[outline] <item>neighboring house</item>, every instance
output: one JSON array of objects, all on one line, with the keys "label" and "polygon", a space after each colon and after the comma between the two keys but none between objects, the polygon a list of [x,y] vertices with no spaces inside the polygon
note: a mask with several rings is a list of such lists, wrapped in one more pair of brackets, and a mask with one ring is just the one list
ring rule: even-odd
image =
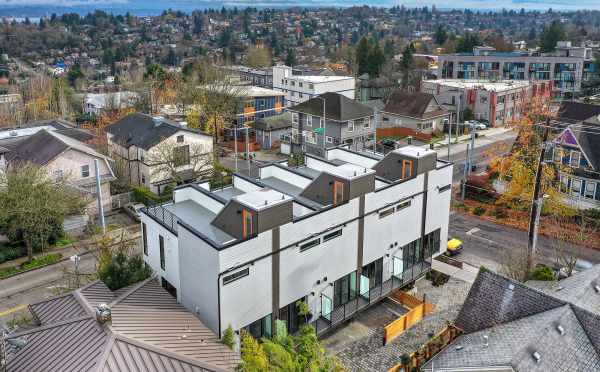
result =
[{"label": "neighboring house", "polygon": [[[156,194],[161,194],[167,186],[173,183],[172,175],[157,170],[162,167],[149,163],[148,159],[161,160],[161,152],[169,149],[181,152],[182,165],[177,166],[177,171],[184,181],[195,181],[193,175],[203,170],[198,167],[208,164],[212,155],[212,137],[199,131],[169,120],[140,113],[133,113],[123,118],[106,128],[109,152],[115,160],[129,182],[135,185],[143,185]],[[201,157],[209,157],[203,162],[194,161],[191,157]],[[164,154],[163,158],[171,155]],[[194,172],[190,171],[195,167]]]},{"label": "neighboring house", "polygon": [[282,136],[290,134],[292,126],[292,113],[286,111],[285,113],[278,115],[260,119],[253,123],[253,127],[255,134],[255,141],[264,149],[279,148]]},{"label": "neighboring house", "polygon": [[329,92],[341,94],[352,100],[355,99],[355,78],[351,76],[319,75],[308,75],[303,72],[297,71],[290,67],[282,65],[273,66],[273,88],[286,94],[285,98],[286,106],[290,107],[306,101],[316,96]]},{"label": "neighboring house", "polygon": [[533,80],[552,81],[553,96],[569,98],[580,93],[582,82],[590,80],[598,76],[591,47],[573,47],[570,42],[561,41],[557,45],[556,51],[551,53],[542,53],[533,51],[498,52],[494,48],[485,46],[475,47],[472,53],[458,53],[439,56],[439,67],[438,76],[443,79],[464,79],[471,80],[475,79],[494,80],[522,80],[529,81]]},{"label": "neighboring house", "polygon": [[439,80],[427,80],[422,82],[421,91],[425,93],[433,94],[439,103],[452,114],[451,122],[456,123],[456,113],[469,108],[473,114],[474,119],[487,122],[492,126],[501,126],[521,118],[523,106],[534,98],[543,98],[550,99],[552,95],[552,81],[525,81],[515,80],[505,81],[441,79]]},{"label": "neighboring house", "polygon": [[375,132],[374,111],[369,107],[338,93],[326,93],[288,109],[292,114],[292,135],[290,139],[293,152],[306,152],[317,155],[322,156],[325,148],[337,146],[341,144],[349,145],[358,150],[365,148],[366,142],[372,139]]},{"label": "neighboring house", "polygon": [[[29,305],[29,310],[37,327],[20,330],[5,335],[6,372],[57,371],[119,372],[162,371],[218,372],[233,371],[240,362],[239,353],[232,351],[220,342],[217,336],[182,306],[152,278],[113,292],[104,283],[96,281],[72,292]],[[107,305],[107,309],[98,316],[100,304]]]},{"label": "neighboring house", "polygon": [[[266,118],[282,113],[284,105],[285,94],[279,91],[255,86],[240,86],[235,89],[239,99],[236,116],[234,121],[234,125],[231,129],[227,128],[226,132],[227,138],[233,138],[233,128],[242,128],[246,126],[251,126],[254,121],[259,119]],[[242,138],[245,134],[245,130],[238,130],[238,138]]]},{"label": "neighboring house", "polygon": [[370,78],[369,74],[366,73],[358,77],[357,88],[357,100],[364,102],[375,100],[382,100],[388,97],[391,92],[396,88],[397,84],[396,84],[388,78],[382,77]]},{"label": "neighboring house", "polygon": [[600,121],[596,115],[578,124],[569,124],[552,142],[552,146],[546,151],[546,161],[559,164],[560,190],[564,195],[567,202],[572,206],[583,209],[594,208],[600,208]]},{"label": "neighboring house", "polygon": [[464,333],[434,357],[421,369],[426,371],[453,372],[465,371],[538,372],[554,371],[559,372],[590,372],[600,370],[600,286],[600,265],[591,268],[559,282],[528,282],[524,284],[486,270],[480,271],[454,324]]},{"label": "neighboring house", "polygon": [[430,135],[437,131],[442,131],[444,128],[444,124],[450,120],[450,113],[441,106],[433,94],[417,92],[413,93],[397,90],[390,95],[382,111],[381,131],[384,132],[381,136],[392,135],[402,136],[423,134]]},{"label": "neighboring house", "polygon": [[107,93],[89,93],[84,96],[83,109],[84,113],[98,115],[102,114],[105,110],[109,110],[129,108],[134,106],[138,99],[138,94],[134,92],[122,91],[123,92]]},{"label": "neighboring house", "polygon": [[76,128],[74,124],[58,119],[53,120],[43,120],[24,123],[11,128],[0,128],[0,146],[8,147],[21,141],[41,130],[52,131],[59,133],[88,144],[94,139],[94,136],[84,129]]},{"label": "neighboring house", "polygon": [[83,143],[56,131],[49,131],[44,129],[13,145],[5,155],[8,166],[20,163],[32,163],[44,167],[49,175],[56,179],[64,179],[70,185],[83,192],[85,196],[91,199],[87,207],[88,214],[93,215],[98,214],[96,192],[97,194],[95,160],[99,160],[100,186],[104,210],[107,211],[111,209],[110,181],[114,181],[115,177],[110,163],[111,159],[104,155],[99,153],[89,146]]},{"label": "neighboring house", "polygon": [[[211,190],[208,182],[188,184],[175,188],[172,203],[145,209],[142,213],[142,238],[145,261],[185,307],[197,313],[204,324],[220,336],[230,324],[234,330],[247,329],[256,337],[273,335],[275,321],[280,318],[292,333],[306,320],[322,335],[396,289],[412,283],[431,269],[431,258],[445,252],[447,243],[453,164],[438,159],[436,152],[427,148],[408,146],[390,152],[384,157],[352,151],[343,147],[329,148],[323,158],[305,154],[303,166],[288,166],[286,161],[260,166],[257,179],[234,173],[231,186]],[[307,320],[299,314],[296,302],[305,301],[311,310]]]}]

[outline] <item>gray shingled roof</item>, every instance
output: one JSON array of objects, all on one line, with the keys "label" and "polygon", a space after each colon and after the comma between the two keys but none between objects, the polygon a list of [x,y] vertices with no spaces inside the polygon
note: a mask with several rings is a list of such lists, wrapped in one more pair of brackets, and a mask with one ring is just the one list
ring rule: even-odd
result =
[{"label": "gray shingled roof", "polygon": [[[396,90],[391,94],[386,103],[383,111],[388,113],[416,118],[430,118],[442,115],[449,113],[441,107],[437,102],[434,95],[427,93],[416,92],[412,93]],[[432,101],[437,106],[436,110],[429,112],[425,111]]]},{"label": "gray shingled roof", "polygon": [[141,113],[133,113],[128,115],[107,127],[106,131],[114,136],[113,138],[114,142],[118,143],[127,148],[134,145],[143,149],[147,150],[179,131],[186,131],[199,134],[202,132],[189,128],[185,127],[173,121],[162,118],[156,119],[149,115]]},{"label": "gray shingled roof", "polygon": [[259,119],[252,124],[255,129],[264,131],[277,130],[288,128],[292,128],[292,116],[290,112],[286,112],[281,114]]},{"label": "gray shingled roof", "polygon": [[[437,370],[498,366],[512,367],[517,372],[577,371],[588,372],[600,370],[600,313],[595,313],[579,307],[580,304],[595,310],[597,305],[589,307],[590,303],[600,304],[600,294],[585,299],[579,285],[597,279],[600,265],[589,271],[581,273],[567,280],[563,289],[557,291],[551,286],[543,286],[544,292],[488,271],[480,271],[454,324],[465,332],[427,363],[424,369],[430,371],[433,364]],[[534,351],[541,357],[539,361],[534,358]],[[563,330],[562,335],[558,326]]]},{"label": "gray shingled roof", "polygon": [[323,117],[323,98],[325,101],[325,115],[328,120],[344,121],[368,117],[373,115],[373,110],[370,108],[358,102],[337,93],[327,92],[290,108],[289,111],[303,113]]},{"label": "gray shingled roof", "polygon": [[[230,350],[219,342],[218,338],[192,314],[188,312],[152,278],[132,286],[112,292],[101,282],[93,283],[71,293],[30,305],[31,312],[41,323],[40,327],[9,335],[6,339],[21,339],[27,343],[20,350],[9,343],[7,348],[8,372],[53,371],[90,371],[101,372],[132,371],[220,371],[233,370],[240,362],[239,354]],[[98,323],[94,317],[94,306],[100,302],[110,304],[113,320],[107,324]]]}]

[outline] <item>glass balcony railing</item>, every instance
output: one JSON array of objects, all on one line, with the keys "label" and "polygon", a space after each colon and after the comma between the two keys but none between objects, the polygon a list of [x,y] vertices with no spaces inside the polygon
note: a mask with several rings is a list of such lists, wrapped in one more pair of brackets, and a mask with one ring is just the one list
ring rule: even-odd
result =
[{"label": "glass balcony railing", "polygon": [[375,303],[385,297],[393,291],[415,281],[431,269],[431,264],[428,262],[421,262],[413,266],[406,270],[399,276],[394,275],[389,279],[378,285],[363,291],[357,296],[348,302],[331,310],[310,323],[315,329],[318,336],[322,335],[351,318],[357,313]]}]

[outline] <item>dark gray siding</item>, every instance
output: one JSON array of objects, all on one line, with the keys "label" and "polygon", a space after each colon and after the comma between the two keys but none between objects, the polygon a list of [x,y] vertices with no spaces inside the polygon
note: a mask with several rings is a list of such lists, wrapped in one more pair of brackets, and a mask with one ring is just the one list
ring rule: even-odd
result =
[{"label": "dark gray siding", "polygon": [[344,183],[344,193],[343,202],[349,200],[349,196],[350,190],[348,181],[334,176],[327,173],[321,173],[314,181],[305,188],[300,195],[308,199],[324,205],[328,205],[333,203],[333,185],[334,181],[338,181]]},{"label": "dark gray siding", "polygon": [[[243,235],[242,210],[248,208],[234,200],[230,200],[213,220],[212,224],[237,239],[242,239]],[[253,225],[257,226],[257,217],[256,213],[253,213]]]},{"label": "dark gray siding", "polygon": [[293,217],[293,202],[294,201],[290,200],[284,203],[275,205],[271,207],[260,210],[257,214],[258,216],[257,232],[260,233],[270,230],[281,225],[292,221]]},{"label": "dark gray siding", "polygon": [[375,187],[375,173],[367,175],[362,177],[351,180],[350,183],[349,198],[352,199],[366,194],[374,191]]}]

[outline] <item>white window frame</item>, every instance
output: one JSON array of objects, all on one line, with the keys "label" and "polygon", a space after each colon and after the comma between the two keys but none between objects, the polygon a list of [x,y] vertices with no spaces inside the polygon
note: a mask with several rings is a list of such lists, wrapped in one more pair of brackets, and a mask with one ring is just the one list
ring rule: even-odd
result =
[{"label": "white window frame", "polygon": [[[582,180],[577,178],[573,178],[571,181],[571,195],[576,196],[581,196]],[[578,191],[576,191],[575,184],[578,183]]]},{"label": "white window frame", "polygon": [[294,112],[292,114],[292,123],[295,124],[299,124],[299,114]]},{"label": "white window frame", "polygon": [[313,120],[313,116],[311,115],[307,115],[306,118],[307,116],[306,124],[308,127],[312,127]]},{"label": "white window frame", "polygon": [[[91,176],[90,167],[87,163],[86,165],[82,165],[80,169],[81,173],[81,177],[83,178],[87,178]],[[87,173],[87,175],[83,175],[86,173]],[[86,169],[85,171],[83,170]]]},{"label": "white window frame", "polygon": [[349,132],[353,132],[354,130],[354,120],[349,120],[348,123],[347,131]]},{"label": "white window frame", "polygon": [[370,128],[371,124],[371,120],[369,116],[368,118],[365,119],[364,124],[364,128],[366,129]]},{"label": "white window frame", "polygon": [[[589,199],[594,199],[596,189],[598,186],[598,184],[597,183],[590,180],[586,180],[586,186],[584,192],[584,197],[585,197]],[[590,186],[592,186],[591,190],[590,191]]]},{"label": "white window frame", "polygon": [[332,144],[333,142],[333,137],[329,136],[326,136],[325,139],[326,139],[326,143],[328,143]]},{"label": "white window frame", "polygon": [[[578,168],[580,163],[581,154],[580,152],[575,150],[571,150],[570,152],[569,165],[574,168]],[[577,159],[575,164],[573,164],[574,160],[574,154],[576,158]]]}]

